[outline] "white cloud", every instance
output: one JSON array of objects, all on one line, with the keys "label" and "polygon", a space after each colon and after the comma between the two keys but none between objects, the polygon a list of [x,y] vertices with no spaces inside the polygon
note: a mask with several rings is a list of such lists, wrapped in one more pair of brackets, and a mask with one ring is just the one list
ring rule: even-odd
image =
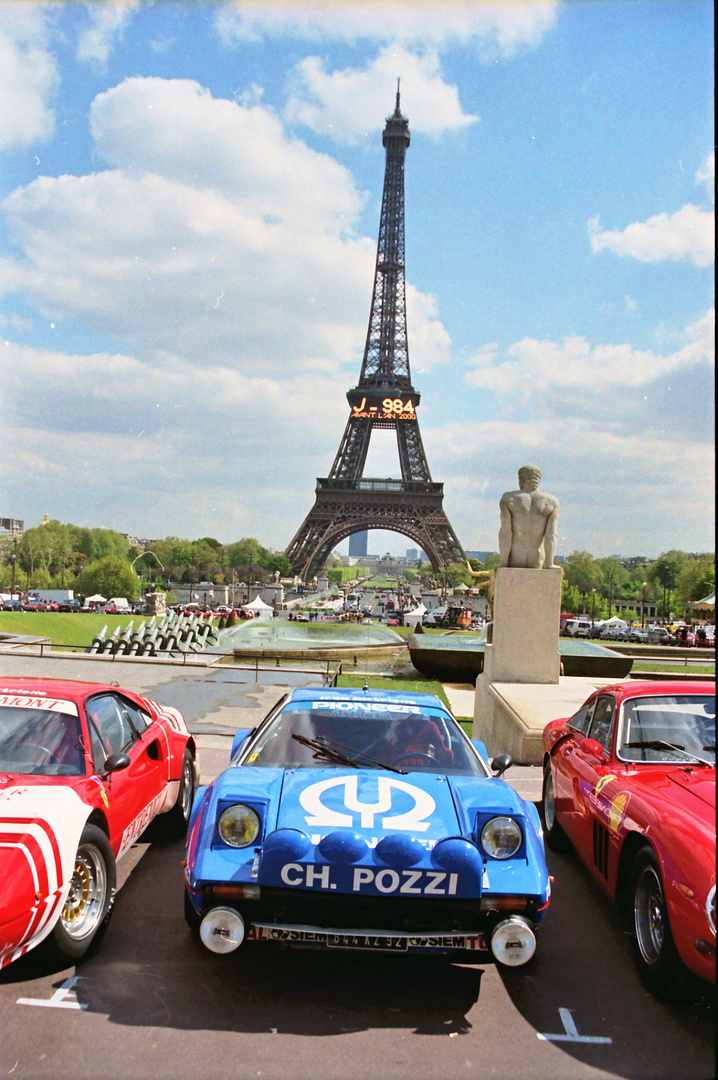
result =
[{"label": "white cloud", "polygon": [[6,150],[16,146],[28,146],[37,141],[49,138],[54,130],[55,119],[52,104],[58,81],[56,62],[48,46],[47,11],[38,4],[2,4],[0,12],[0,150]]},{"label": "white cloud", "polygon": [[663,355],[651,350],[639,350],[627,343],[615,345],[592,344],[580,336],[567,337],[558,342],[526,338],[507,349],[509,359],[499,359],[492,346],[479,353],[472,362],[474,366],[466,375],[467,384],[473,388],[493,391],[500,397],[514,396],[523,403],[544,404],[558,410],[564,394],[570,395],[571,404],[575,406],[575,390],[584,398],[584,409],[595,410],[597,397],[625,389],[644,387],[668,375],[713,362],[715,312],[710,310],[685,329],[683,337],[686,344],[673,352]]},{"label": "white cloud", "polygon": [[[44,316],[57,322],[78,320],[123,342],[143,360],[164,352],[182,355],[205,371],[225,365],[247,373],[271,370],[288,375],[304,370],[335,372],[345,364],[357,365],[364,338],[376,242],[353,232],[362,203],[350,173],[331,158],[287,137],[271,110],[214,99],[194,82],[131,79],[94,100],[91,125],[99,153],[116,168],[84,176],[43,177],[12,193],[3,203],[8,229],[25,258],[0,260],[0,288],[30,300]],[[409,291],[416,361],[427,366],[436,350],[446,352],[446,337],[430,299]]]},{"label": "white cloud", "polygon": [[[558,554],[567,555],[576,549],[592,551],[596,556],[613,554],[658,556],[654,539],[669,536],[671,545],[686,550],[713,550],[713,531],[710,501],[713,488],[714,452],[712,443],[687,436],[679,444],[668,442],[660,433],[643,430],[640,425],[628,423],[613,431],[598,415],[591,424],[582,417],[518,419],[476,422],[456,420],[443,428],[424,432],[424,441],[435,476],[451,477],[450,498],[445,499],[445,510],[466,548],[496,550],[499,524],[498,503],[502,492],[515,486],[518,467],[531,462],[543,469],[542,488],[556,495],[561,505]],[[669,533],[665,521],[670,516]]]},{"label": "white cloud", "polygon": [[[587,222],[592,251],[597,252],[607,250],[648,263],[688,260],[698,267],[707,267],[715,261],[715,213],[689,203],[672,214],[659,213],[642,222],[635,222],[620,230],[601,230],[598,215]],[[705,186],[710,198],[714,198],[714,154],[710,154],[695,173],[696,182]]]},{"label": "white cloud", "polygon": [[[671,544],[689,551],[711,548],[714,453],[711,391],[715,313],[710,309],[682,331],[680,347],[664,354],[622,345],[592,344],[578,335],[558,342],[523,339],[501,354],[495,345],[487,345],[473,359],[461,413],[452,423],[423,433],[434,474],[452,478],[451,490],[459,493],[459,510],[450,518],[467,548],[496,548],[495,534],[485,524],[496,519],[499,494],[513,485],[518,467],[532,461],[544,470],[542,486],[559,497],[562,507],[560,554],[579,548],[599,554],[658,554],[646,538],[666,536],[666,512],[669,507]],[[483,404],[491,394],[489,419],[472,421],[471,389],[480,390]],[[504,476],[499,488],[487,493],[485,476]]]},{"label": "white cloud", "polygon": [[513,56],[519,49],[536,47],[556,23],[558,0],[526,0],[522,2],[494,0],[447,0],[441,3],[428,4],[403,0],[345,0],[341,3],[309,3],[299,0],[272,2],[265,0],[238,0],[220,9],[216,20],[218,31],[227,46],[239,41],[287,35],[310,41],[374,41],[379,43],[398,42],[408,46],[431,44],[441,48],[457,45],[473,48],[484,60]]},{"label": "white cloud", "polygon": [[456,87],[447,85],[440,75],[438,56],[432,48],[419,55],[394,44],[383,49],[363,68],[350,68],[327,72],[323,61],[317,57],[308,57],[298,64],[291,81],[293,85],[284,110],[287,120],[333,138],[339,142],[358,142],[377,126],[377,120],[387,113],[387,103],[394,101],[398,78],[401,78],[401,92],[412,104],[412,131],[425,133],[435,137],[447,131],[460,130],[474,123],[479,118],[462,112]]},{"label": "white cloud", "polygon": [[706,160],[696,171],[695,177],[697,183],[705,185],[708,194],[712,201],[714,200],[715,172],[715,153],[711,153]]},{"label": "white cloud", "polygon": [[[52,495],[52,503],[63,506],[64,518],[80,523],[86,519],[88,486],[100,518],[92,523],[158,536],[177,532],[177,505],[180,500],[188,533],[213,534],[226,541],[253,534],[267,543],[286,542],[309,508],[312,480],[317,470],[329,468],[346,419],[346,378],[303,373],[291,378],[274,377],[273,372],[253,377],[221,366],[208,373],[175,356],[164,355],[154,364],[126,354],[69,355],[5,343],[2,355],[5,398],[3,437],[13,445],[13,460],[0,459],[0,485],[9,500],[35,505]],[[311,441],[306,438],[308,424],[313,432]]]},{"label": "white cloud", "polygon": [[620,255],[626,255],[643,262],[675,261],[687,260],[700,267],[710,266],[714,260],[715,234],[715,214],[688,203],[673,214],[660,213],[643,222],[632,223],[622,230],[600,230],[598,217],[588,222],[592,251],[608,250]]},{"label": "white cloud", "polygon": [[89,26],[78,33],[77,56],[80,61],[91,62],[104,66],[107,62],[111,50],[131,19],[135,9],[140,5],[141,0],[118,0],[111,2],[94,2],[86,5]]}]

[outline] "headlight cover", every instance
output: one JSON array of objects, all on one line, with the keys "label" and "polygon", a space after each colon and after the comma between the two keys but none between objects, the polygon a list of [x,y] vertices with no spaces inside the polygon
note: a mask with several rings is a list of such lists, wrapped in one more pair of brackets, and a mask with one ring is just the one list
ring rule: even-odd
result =
[{"label": "headlight cover", "polygon": [[218,832],[224,843],[235,848],[246,848],[255,842],[260,832],[260,819],[256,812],[250,807],[243,804],[235,804],[224,810],[218,821]]},{"label": "headlight cover", "polygon": [[519,825],[513,818],[505,816],[497,816],[489,820],[483,827],[481,833],[481,844],[487,854],[496,859],[503,860],[510,858],[520,849],[523,840],[522,831]]}]

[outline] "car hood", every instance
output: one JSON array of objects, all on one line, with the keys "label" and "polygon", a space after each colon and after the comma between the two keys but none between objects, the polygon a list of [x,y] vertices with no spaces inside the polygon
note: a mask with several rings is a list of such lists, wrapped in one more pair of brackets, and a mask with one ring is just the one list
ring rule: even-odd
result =
[{"label": "car hood", "polygon": [[703,815],[706,807],[712,811],[711,817],[714,818],[716,809],[716,773],[715,768],[703,768],[699,771],[680,769],[669,773],[667,777],[671,785],[670,791],[672,798],[686,810]]},{"label": "car hood", "polygon": [[445,776],[420,773],[399,774],[387,771],[332,769],[291,771],[285,774],[276,824],[277,828],[300,827],[310,835],[315,842],[335,829],[348,829],[361,836],[372,846],[389,833],[397,832],[416,836],[429,843],[460,831],[450,785]]}]

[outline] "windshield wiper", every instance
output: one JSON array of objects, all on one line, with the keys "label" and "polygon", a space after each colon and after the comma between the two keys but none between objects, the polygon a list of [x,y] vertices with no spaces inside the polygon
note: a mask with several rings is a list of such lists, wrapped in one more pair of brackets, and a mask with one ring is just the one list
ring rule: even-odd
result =
[{"label": "windshield wiper", "polygon": [[[682,754],[692,761],[711,766],[715,763],[698,756],[687,750],[680,744],[675,744],[662,740],[648,740],[646,741],[629,742],[624,744],[624,748],[637,749],[645,748],[658,750],[665,749]],[[707,746],[703,749],[710,749]]]},{"label": "windshield wiper", "polygon": [[313,757],[318,758],[322,757],[352,767],[370,766],[384,769],[405,775],[407,771],[388,764],[356,750],[351,750],[336,743],[332,743],[327,738],[320,736],[315,739],[310,739],[292,732],[293,739],[315,751]]}]

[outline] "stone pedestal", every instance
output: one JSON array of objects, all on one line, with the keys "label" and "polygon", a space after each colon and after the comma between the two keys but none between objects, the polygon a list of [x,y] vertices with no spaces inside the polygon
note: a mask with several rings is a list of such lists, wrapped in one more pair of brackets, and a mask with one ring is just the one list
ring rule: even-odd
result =
[{"label": "stone pedestal", "polygon": [[500,567],[495,570],[493,605],[492,641],[485,646],[483,671],[476,682],[473,737],[483,741],[490,756],[507,751],[521,764],[538,764],[541,759],[541,735],[543,724],[537,726],[527,725],[509,702],[511,686],[520,684],[540,692],[541,688],[559,684],[560,656],[558,648],[562,574],[560,568],[536,569]]},{"label": "stone pedestal", "polygon": [[560,658],[558,649],[562,572],[560,568],[538,569],[499,567],[495,570],[494,585],[492,639],[486,646],[483,672],[488,682],[527,683],[537,684],[548,683],[557,684],[559,680]]},{"label": "stone pedestal", "polygon": [[166,613],[166,593],[159,592],[145,594],[145,615],[164,616]]}]

